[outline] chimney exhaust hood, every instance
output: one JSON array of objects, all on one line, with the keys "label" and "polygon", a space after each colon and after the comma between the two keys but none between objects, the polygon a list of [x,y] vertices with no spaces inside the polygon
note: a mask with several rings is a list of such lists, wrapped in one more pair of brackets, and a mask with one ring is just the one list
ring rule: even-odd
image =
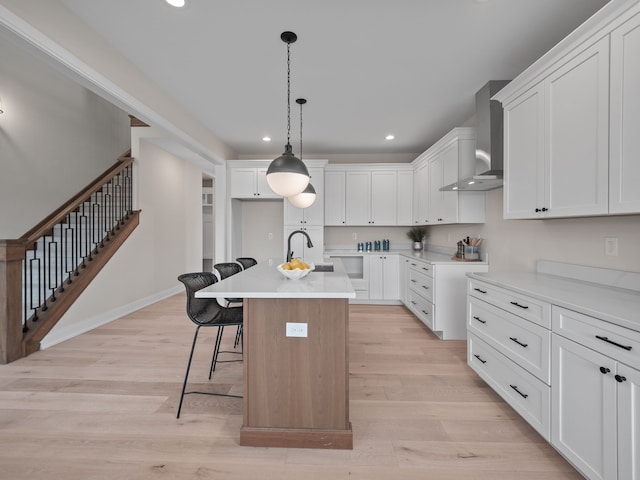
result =
[{"label": "chimney exhaust hood", "polygon": [[487,82],[476,94],[476,110],[475,114],[476,132],[476,156],[475,175],[460,179],[455,183],[441,187],[440,191],[486,191],[501,188],[503,184],[503,111],[500,102],[490,99],[510,81],[493,81]]}]

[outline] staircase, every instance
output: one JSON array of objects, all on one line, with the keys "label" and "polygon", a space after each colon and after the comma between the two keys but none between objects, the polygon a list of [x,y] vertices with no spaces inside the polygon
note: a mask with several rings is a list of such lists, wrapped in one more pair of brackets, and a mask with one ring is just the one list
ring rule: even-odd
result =
[{"label": "staircase", "polygon": [[0,240],[0,363],[8,363],[38,350],[42,340],[139,223],[139,211],[132,210],[133,159],[128,152],[97,179],[18,240]]}]

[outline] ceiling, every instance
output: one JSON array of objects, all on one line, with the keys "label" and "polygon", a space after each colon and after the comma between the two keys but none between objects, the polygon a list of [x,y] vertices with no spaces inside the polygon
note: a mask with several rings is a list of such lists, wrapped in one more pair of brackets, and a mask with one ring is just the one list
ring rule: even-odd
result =
[{"label": "ceiling", "polygon": [[[187,0],[187,7],[177,10],[161,0],[61,0],[72,11],[229,146],[239,156],[281,154],[287,133],[286,46],[280,39],[280,33],[288,29],[298,34],[298,41],[291,45],[291,140],[296,154],[299,149],[299,108],[294,99],[304,96],[308,101],[303,110],[304,155],[420,153],[454,127],[469,124],[474,114],[474,94],[487,80],[512,79],[606,3],[602,0],[311,0]],[[396,136],[392,142],[384,139],[388,133]],[[272,138],[271,144],[261,140],[266,134]]]}]

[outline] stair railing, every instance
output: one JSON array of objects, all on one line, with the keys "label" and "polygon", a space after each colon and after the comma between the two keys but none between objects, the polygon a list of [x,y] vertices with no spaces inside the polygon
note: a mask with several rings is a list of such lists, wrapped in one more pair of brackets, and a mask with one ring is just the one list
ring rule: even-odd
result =
[{"label": "stair railing", "polygon": [[[104,260],[95,263],[96,256],[106,250],[112,242],[116,250],[123,240],[113,241],[120,235],[126,237],[137,224],[139,212],[133,212],[133,159],[128,152],[98,178],[19,239],[15,240],[0,240],[0,363],[7,363],[39,349],[39,342],[54,325],[104,264]],[[82,278],[82,287],[73,284]],[[68,290],[75,290],[75,294],[67,295]],[[93,273],[82,275],[90,269]]]}]

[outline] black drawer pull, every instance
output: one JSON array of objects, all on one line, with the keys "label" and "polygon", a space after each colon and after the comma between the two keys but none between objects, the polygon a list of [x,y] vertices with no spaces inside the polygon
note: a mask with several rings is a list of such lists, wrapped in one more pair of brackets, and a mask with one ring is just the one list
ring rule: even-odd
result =
[{"label": "black drawer pull", "polygon": [[509,302],[513,305],[519,307],[523,309],[527,309],[530,307],[522,305],[517,302]]},{"label": "black drawer pull", "polygon": [[417,281],[414,279],[411,280],[412,283],[416,283]]},{"label": "black drawer pull", "polygon": [[428,286],[422,285],[422,288],[427,290],[430,288]]},{"label": "black drawer pull", "polygon": [[619,375],[616,374],[614,378],[620,383],[621,383],[627,380],[626,377]]},{"label": "black drawer pull", "polygon": [[413,305],[416,305],[416,302],[415,301],[411,301],[412,306]]},{"label": "black drawer pull", "polygon": [[477,358],[480,362],[484,364],[488,362],[487,361],[482,359],[478,354],[474,354],[474,357]]},{"label": "black drawer pull", "polygon": [[481,318],[477,316],[473,316],[473,320],[474,319],[478,321],[483,324],[484,324],[488,323],[486,321],[481,319]]},{"label": "black drawer pull", "polygon": [[525,394],[521,392],[518,388],[518,386],[510,384],[510,387],[514,390],[520,395],[524,398],[526,399],[528,396],[528,394]]},{"label": "black drawer pull", "polygon": [[525,344],[521,342],[515,337],[509,337],[512,341],[525,348],[528,347],[528,344]]},{"label": "black drawer pull", "polygon": [[425,267],[422,267],[423,270],[428,271],[429,271],[429,268]]},{"label": "black drawer pull", "polygon": [[421,310],[424,315],[428,315],[429,313],[427,311],[423,310]]},{"label": "black drawer pull", "polygon": [[615,342],[610,340],[606,337],[596,335],[595,338],[624,349],[628,351],[632,350],[632,346],[626,346]]},{"label": "black drawer pull", "polygon": [[482,290],[478,288],[474,288],[474,290],[479,292],[485,294],[488,292],[486,291]]},{"label": "black drawer pull", "polygon": [[599,369],[602,374],[606,374],[610,372],[610,369],[605,367],[600,367]]}]

